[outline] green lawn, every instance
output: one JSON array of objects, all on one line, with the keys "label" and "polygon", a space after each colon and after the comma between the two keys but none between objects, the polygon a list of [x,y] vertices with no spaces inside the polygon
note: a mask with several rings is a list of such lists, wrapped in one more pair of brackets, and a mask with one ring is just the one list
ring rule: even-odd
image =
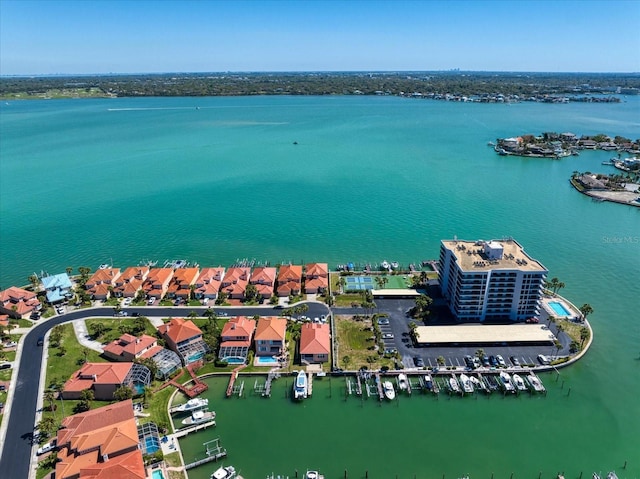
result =
[{"label": "green lawn", "polygon": [[136,324],[141,321],[144,322],[144,331],[138,334],[143,333],[155,337],[157,330],[146,317],[119,317],[117,318],[102,318],[88,319],[85,321],[89,334],[93,334],[94,329],[98,323],[102,324],[104,328],[104,332],[97,338],[92,338],[104,343],[110,342],[120,337],[125,332],[129,332],[133,333],[136,329]]},{"label": "green lawn", "polygon": [[[368,348],[375,346],[374,333],[371,329],[371,325],[370,321],[355,321],[350,318],[338,316],[335,320],[337,332],[339,367],[344,367],[350,369],[358,369],[364,366],[370,369],[378,369],[383,366],[393,366],[393,360],[380,356],[377,351]],[[348,364],[343,363],[344,356],[348,356],[350,360]]]},{"label": "green lawn", "polygon": [[179,467],[181,466],[181,462],[180,455],[177,451],[173,453],[167,454],[164,455],[164,459],[166,463],[169,467]]},{"label": "green lawn", "polygon": [[148,407],[143,411],[146,413],[150,413],[149,417],[142,418],[138,419],[140,423],[153,422],[158,425],[164,424],[168,426],[170,425],[168,410],[168,405],[169,399],[175,388],[172,386],[168,386],[160,391],[152,394],[150,396]]}]

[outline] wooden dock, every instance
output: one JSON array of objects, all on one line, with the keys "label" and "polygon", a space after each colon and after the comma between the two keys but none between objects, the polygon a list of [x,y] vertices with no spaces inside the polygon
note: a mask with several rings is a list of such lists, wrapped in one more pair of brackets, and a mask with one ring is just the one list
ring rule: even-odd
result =
[{"label": "wooden dock", "polygon": [[280,373],[274,370],[271,370],[268,375],[262,395],[264,397],[269,397],[271,396],[271,392],[272,382],[276,379],[280,377]]},{"label": "wooden dock", "polygon": [[214,420],[208,422],[185,428],[180,429],[175,432],[174,435],[175,438],[180,438],[185,436],[193,432],[196,432],[207,428],[216,425],[216,421]]},{"label": "wooden dock", "polygon": [[362,380],[361,375],[359,372],[356,377],[356,393],[358,396],[362,396]]},{"label": "wooden dock", "polygon": [[308,381],[307,392],[308,397],[311,397],[312,395],[313,383],[313,375],[312,371],[307,373],[308,377]]},{"label": "wooden dock", "polygon": [[377,388],[379,400],[381,401],[384,400],[384,394],[381,377],[379,373],[375,373],[375,380]]}]

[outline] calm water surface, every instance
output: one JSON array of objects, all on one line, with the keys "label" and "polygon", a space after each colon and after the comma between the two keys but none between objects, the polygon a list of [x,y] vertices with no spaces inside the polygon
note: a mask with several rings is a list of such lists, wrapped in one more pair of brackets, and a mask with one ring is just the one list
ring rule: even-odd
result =
[{"label": "calm water surface", "polygon": [[[608,105],[479,105],[374,97],[262,97],[258,98],[188,98],[10,102],[0,107],[0,285],[25,284],[28,274],[110,262],[122,267],[146,259],[186,258],[204,265],[226,265],[241,257],[267,261],[379,262],[385,259],[406,263],[437,256],[441,238],[486,239],[511,235],[567,285],[561,293],[578,305],[588,302],[594,307],[595,345],[583,361],[563,372],[557,384],[552,376],[543,377],[550,390],[547,398],[402,399],[398,406],[343,399],[341,381],[317,382],[312,399],[300,405],[285,400],[286,381],[277,382],[275,397],[222,400],[225,385],[213,379],[209,393],[218,415],[218,429],[187,437],[182,444],[188,460],[203,453],[202,442],[220,436],[232,462],[249,478],[319,468],[328,478],[349,477],[442,477],[504,477],[550,478],[565,470],[567,478],[615,469],[620,477],[640,477],[640,316],[640,209],[592,201],[574,191],[567,181],[573,170],[613,171],[600,163],[612,154],[592,151],[559,161],[499,157],[485,144],[505,136],[550,131],[640,137],[640,98],[628,97],[625,103]],[[209,477],[213,465],[189,473],[194,479]]]}]

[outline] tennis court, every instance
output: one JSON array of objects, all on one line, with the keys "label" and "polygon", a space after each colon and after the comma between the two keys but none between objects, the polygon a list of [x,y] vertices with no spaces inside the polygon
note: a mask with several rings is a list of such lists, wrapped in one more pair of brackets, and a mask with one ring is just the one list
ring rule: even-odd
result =
[{"label": "tennis court", "polygon": [[345,279],[346,281],[345,290],[349,291],[353,291],[370,290],[374,289],[374,282],[372,277],[366,276],[346,276]]}]

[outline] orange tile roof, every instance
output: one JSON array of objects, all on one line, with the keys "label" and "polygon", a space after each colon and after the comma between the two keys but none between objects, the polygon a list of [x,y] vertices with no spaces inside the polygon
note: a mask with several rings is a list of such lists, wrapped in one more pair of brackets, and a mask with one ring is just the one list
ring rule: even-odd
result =
[{"label": "orange tile roof", "polygon": [[40,302],[38,301],[36,293],[12,286],[3,291],[0,292],[0,304],[6,311],[15,311],[18,315],[23,315],[32,311],[40,307]]},{"label": "orange tile roof", "polygon": [[233,267],[228,269],[222,281],[222,285],[226,287],[231,284],[242,282],[247,283],[249,278],[250,268],[246,267]]},{"label": "orange tile roof", "polygon": [[104,351],[110,353],[115,356],[120,356],[124,353],[135,356],[157,342],[157,339],[151,336],[144,334],[142,336],[138,337],[128,334],[123,334],[121,337],[113,341],[104,347]]},{"label": "orange tile roof", "polygon": [[328,287],[328,277],[318,277],[316,278],[310,278],[305,281],[305,290],[309,291],[310,290],[315,290]]},{"label": "orange tile roof", "polygon": [[278,275],[278,283],[285,283],[291,281],[301,282],[302,277],[302,265],[284,265],[280,267]]},{"label": "orange tile roof", "polygon": [[[55,474],[58,479],[74,478],[105,479],[119,478],[128,479],[141,479],[146,477],[141,452],[138,448],[138,439],[137,428],[133,413],[132,400],[127,400],[68,417],[63,420],[57,436],[58,460]],[[109,460],[103,460],[107,455]]]},{"label": "orange tile roof", "polygon": [[139,356],[141,358],[151,358],[157,354],[164,349],[162,346],[156,345],[151,348]]},{"label": "orange tile roof", "polygon": [[300,344],[300,354],[329,354],[330,350],[330,328],[328,324],[306,323],[301,327]]},{"label": "orange tile roof", "polygon": [[231,319],[224,325],[221,335],[221,338],[226,341],[233,341],[233,337],[246,337],[251,339],[256,328],[256,321],[243,316],[239,316]]},{"label": "orange tile roof", "polygon": [[176,344],[187,340],[196,336],[202,335],[202,331],[190,320],[185,320],[181,318],[174,318],[167,323],[158,327],[158,331],[163,335],[165,335],[172,339]]},{"label": "orange tile roof", "polygon": [[77,371],[73,375],[64,385],[63,391],[81,391],[85,389],[89,389],[95,384],[122,384],[134,363],[126,362],[124,363],[86,363]]},{"label": "orange tile roof", "polygon": [[277,290],[279,296],[285,296],[289,295],[293,293],[298,293],[301,287],[300,283],[295,281],[289,281],[278,285]]},{"label": "orange tile roof", "polygon": [[120,276],[120,268],[107,268],[105,269],[99,269],[87,280],[86,285],[87,289],[90,289],[94,286],[101,283],[114,284],[116,279]]},{"label": "orange tile roof", "polygon": [[174,270],[170,268],[154,268],[149,271],[149,273],[147,277],[143,284],[145,291],[153,289],[157,289],[164,290],[168,285],[174,273]]},{"label": "orange tile roof", "polygon": [[258,321],[257,328],[255,334],[255,341],[261,341],[272,340],[281,341],[285,339],[287,322],[286,318],[274,317],[261,317]]},{"label": "orange tile roof", "polygon": [[149,267],[128,267],[115,281],[114,291],[130,296],[135,294],[141,286],[144,280],[147,276],[149,272]]},{"label": "orange tile roof", "polygon": [[306,277],[328,276],[328,263],[311,263],[306,265],[305,270],[306,268]]},{"label": "orange tile roof", "polygon": [[216,268],[211,267],[207,268],[203,268],[200,273],[195,283],[198,287],[209,283],[213,281],[221,281],[224,274],[224,268],[220,267]]},{"label": "orange tile roof", "polygon": [[262,284],[271,285],[275,282],[276,274],[276,268],[272,267],[258,267],[253,270],[250,280],[250,283],[255,284]]}]

